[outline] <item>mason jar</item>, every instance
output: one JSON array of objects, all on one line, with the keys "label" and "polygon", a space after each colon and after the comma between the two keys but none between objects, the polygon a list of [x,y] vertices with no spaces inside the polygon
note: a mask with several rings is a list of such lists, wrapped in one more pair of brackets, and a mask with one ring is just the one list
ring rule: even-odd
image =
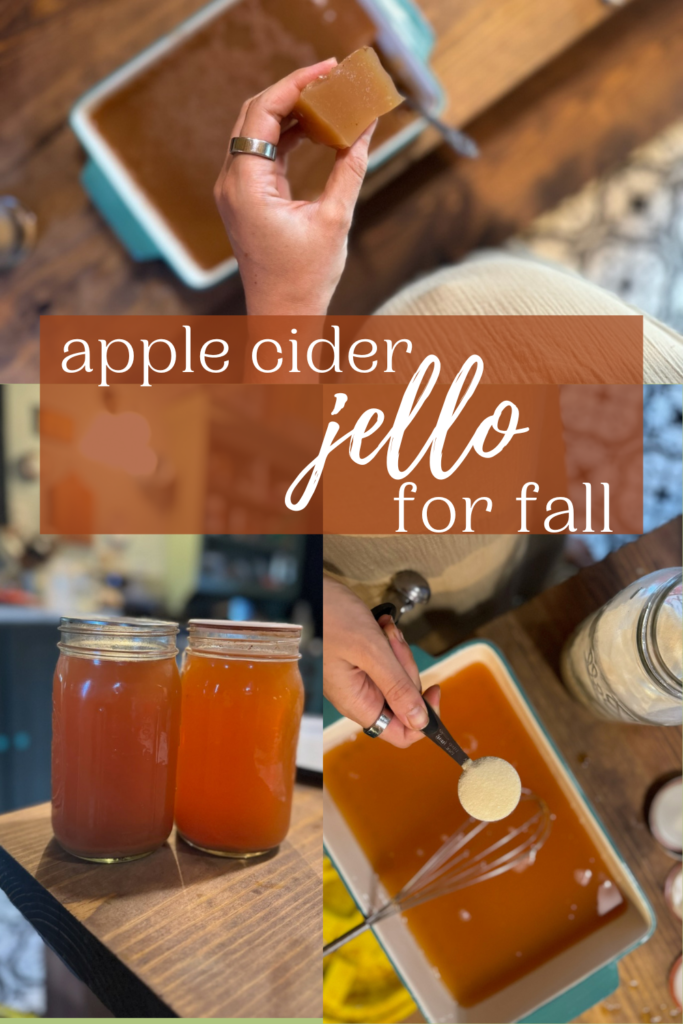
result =
[{"label": "mason jar", "polygon": [[163,844],[172,830],[180,713],[180,680],[176,660],[177,623],[142,619],[90,619],[63,617],[60,623],[59,657],[53,683],[52,819],[55,838],[66,851],[84,860],[109,863],[144,857]]},{"label": "mason jar", "polygon": [[228,857],[252,857],[273,850],[284,840],[289,828],[296,767],[297,742],[304,701],[304,690],[298,666],[301,625],[192,619],[189,623],[189,637],[182,674],[182,708],[176,803],[176,826],[183,840],[205,852]]},{"label": "mason jar", "polygon": [[659,725],[676,725],[682,722],[683,637],[681,568],[669,568],[654,572],[632,583],[581,623],[565,645],[561,659],[561,674],[570,692],[600,718],[636,723]]}]

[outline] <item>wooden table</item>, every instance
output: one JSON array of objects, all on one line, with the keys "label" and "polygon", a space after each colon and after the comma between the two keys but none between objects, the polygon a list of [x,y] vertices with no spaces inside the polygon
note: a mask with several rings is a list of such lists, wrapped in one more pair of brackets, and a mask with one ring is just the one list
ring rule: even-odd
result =
[{"label": "wooden table", "polygon": [[275,856],[255,862],[236,861],[199,854],[173,835],[167,845],[144,860],[118,865],[93,865],[79,861],[60,850],[52,835],[48,803],[0,816],[0,886],[53,949],[117,1017],[319,1017],[322,1000],[321,946],[322,942],[322,800],[319,788],[296,785],[291,832]]},{"label": "wooden table", "polygon": [[681,952],[681,927],[665,904],[662,887],[674,862],[653,839],[644,821],[643,806],[648,790],[656,779],[681,770],[681,729],[603,722],[570,697],[558,678],[558,658],[565,639],[582,619],[632,581],[652,571],[681,564],[681,518],[616,551],[604,560],[477,630],[477,635],[492,640],[504,651],[539,715],[643,888],[654,909],[659,924],[651,940],[624,958],[619,965],[621,984],[616,994],[578,1018],[583,1022],[640,1022],[680,1020],[680,1013],[670,1014],[674,1004],[668,989],[668,971]]},{"label": "wooden table", "polygon": [[[201,6],[205,0],[172,0],[142,5],[136,0],[55,0],[27,5],[23,0],[5,0],[0,11],[0,193],[15,194],[39,216],[39,242],[26,263],[0,278],[0,381],[37,380],[38,316],[48,313],[232,313],[242,311],[242,291],[237,278],[202,293],[188,289],[161,263],[135,265],[92,207],[78,180],[84,156],[67,122],[69,109],[81,94]],[[464,125],[613,14],[615,6],[598,0],[419,0],[438,35],[433,64],[448,96],[447,119]],[[559,124],[559,110],[543,114],[544,128],[523,146],[521,181],[540,183],[536,207],[544,208],[591,175],[592,165],[586,148],[607,145],[611,158],[657,127],[646,101],[658,76],[667,84],[659,103],[669,111],[676,93],[672,77],[680,62],[659,57],[646,73],[649,90],[628,78],[636,64],[629,52],[626,75],[609,78],[607,101],[593,83],[588,93],[572,100],[567,109],[587,111],[597,95],[610,118],[593,120],[587,132],[563,123],[556,160],[548,149],[549,125]],[[341,312],[360,313],[399,286],[407,273],[423,272],[439,260],[439,252],[417,250],[421,264],[390,272],[396,261],[393,234],[404,224],[405,210],[396,209],[378,235],[377,214],[362,232],[364,247],[352,246],[348,270],[340,290]],[[459,172],[449,170],[447,192],[432,210],[436,190],[425,181],[426,194],[410,209],[415,230],[440,239],[444,231],[473,245],[471,212],[480,172],[459,181]],[[369,187],[374,190],[439,142],[435,133],[426,133],[407,153],[375,176]],[[672,9],[661,23],[653,24],[654,47],[671,43],[676,0],[637,0],[634,6]],[[484,184],[500,159],[486,137],[481,169]],[[520,203],[518,195],[504,210],[496,210],[495,225],[515,223]],[[470,196],[465,223],[457,223],[464,188]],[[556,80],[541,90],[544,107],[558,91]],[[635,43],[648,37],[635,20],[629,36]],[[367,273],[369,259],[384,265],[377,291],[378,272]],[[414,234],[403,232],[411,251],[415,251]],[[491,231],[480,229],[481,242],[491,242]],[[597,60],[610,50],[601,40]],[[548,166],[541,167],[541,154],[549,153]],[[516,143],[507,156],[515,160]],[[635,133],[625,122],[638,123]],[[586,62],[578,61],[577,76]]]}]

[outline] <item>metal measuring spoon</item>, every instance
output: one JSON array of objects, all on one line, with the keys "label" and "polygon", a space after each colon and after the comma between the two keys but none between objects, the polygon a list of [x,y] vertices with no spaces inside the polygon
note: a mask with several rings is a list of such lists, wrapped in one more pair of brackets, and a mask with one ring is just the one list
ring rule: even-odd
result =
[{"label": "metal measuring spoon", "polygon": [[[503,759],[489,756],[478,759],[471,759],[453,737],[431,705],[425,700],[429,721],[421,732],[460,765],[463,771],[458,781],[458,795],[466,811],[474,818],[491,821],[506,817],[514,810],[521,796],[521,781],[514,767]],[[392,589],[404,598],[403,604],[408,604],[398,611],[393,603],[387,602],[372,608],[372,615],[378,620],[388,614],[396,624],[404,611],[418,603],[425,603],[430,597],[429,585],[416,573],[407,572],[397,575],[392,582]],[[393,713],[385,702],[382,715],[389,722]],[[489,797],[491,784],[498,791],[493,802]],[[481,793],[482,769],[488,784]],[[418,600],[411,600],[406,591],[413,596],[427,594]],[[478,784],[472,785],[474,771]]]},{"label": "metal measuring spoon", "polygon": [[[385,602],[370,609],[377,622],[385,615],[389,615],[396,625],[403,614],[419,604],[426,604],[431,596],[429,584],[419,573],[406,569],[396,574],[392,580],[388,594],[398,600],[398,606],[392,602]],[[470,759],[443,724],[435,710],[425,701],[429,722],[421,731],[462,767]],[[394,716],[386,703],[382,714]]]}]

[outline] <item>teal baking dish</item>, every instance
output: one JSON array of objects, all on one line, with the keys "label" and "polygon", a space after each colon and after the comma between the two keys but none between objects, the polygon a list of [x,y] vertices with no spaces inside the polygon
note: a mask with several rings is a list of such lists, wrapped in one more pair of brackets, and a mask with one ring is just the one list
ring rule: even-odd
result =
[{"label": "teal baking dish", "polygon": [[[98,129],[92,115],[97,106],[107,97],[233,4],[237,0],[214,0],[87,92],[73,107],[69,122],[89,157],[80,180],[92,201],[134,260],[164,259],[184,283],[195,289],[209,288],[237,271],[237,262],[231,257],[210,268],[202,267],[140,187],[123,162]],[[432,29],[412,0],[358,0],[377,26],[377,41],[386,57],[401,70],[403,79],[428,112],[438,114],[444,106],[444,92],[427,63],[435,40]],[[371,153],[369,173],[387,161],[417,137],[425,127],[424,119],[417,118],[386,140]]]},{"label": "teal baking dish", "polygon": [[[475,1024],[521,1022],[550,1024],[570,1021],[618,987],[617,960],[650,938],[657,922],[649,902],[534,711],[502,653],[490,642],[476,640],[459,646],[437,661],[415,650],[425,688],[448,679],[469,664],[484,662],[508,696],[546,760],[552,767],[584,826],[589,832],[628,903],[628,911],[494,995],[471,1007],[461,1007],[436,975],[402,919],[394,916],[373,930],[427,1021]],[[366,914],[384,896],[380,883],[328,791],[324,790],[324,842],[328,853],[360,909]],[[324,728],[323,747],[326,752],[358,731],[357,725],[341,718]]]}]

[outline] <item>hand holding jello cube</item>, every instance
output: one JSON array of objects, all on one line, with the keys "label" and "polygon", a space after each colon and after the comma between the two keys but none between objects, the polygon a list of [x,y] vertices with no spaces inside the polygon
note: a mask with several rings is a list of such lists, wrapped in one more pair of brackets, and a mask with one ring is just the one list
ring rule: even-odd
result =
[{"label": "hand holding jello cube", "polygon": [[355,51],[339,64],[304,88],[293,112],[306,134],[312,141],[340,149],[349,148],[375,119],[400,105],[403,101],[390,76],[383,67],[374,49],[367,46]]}]

